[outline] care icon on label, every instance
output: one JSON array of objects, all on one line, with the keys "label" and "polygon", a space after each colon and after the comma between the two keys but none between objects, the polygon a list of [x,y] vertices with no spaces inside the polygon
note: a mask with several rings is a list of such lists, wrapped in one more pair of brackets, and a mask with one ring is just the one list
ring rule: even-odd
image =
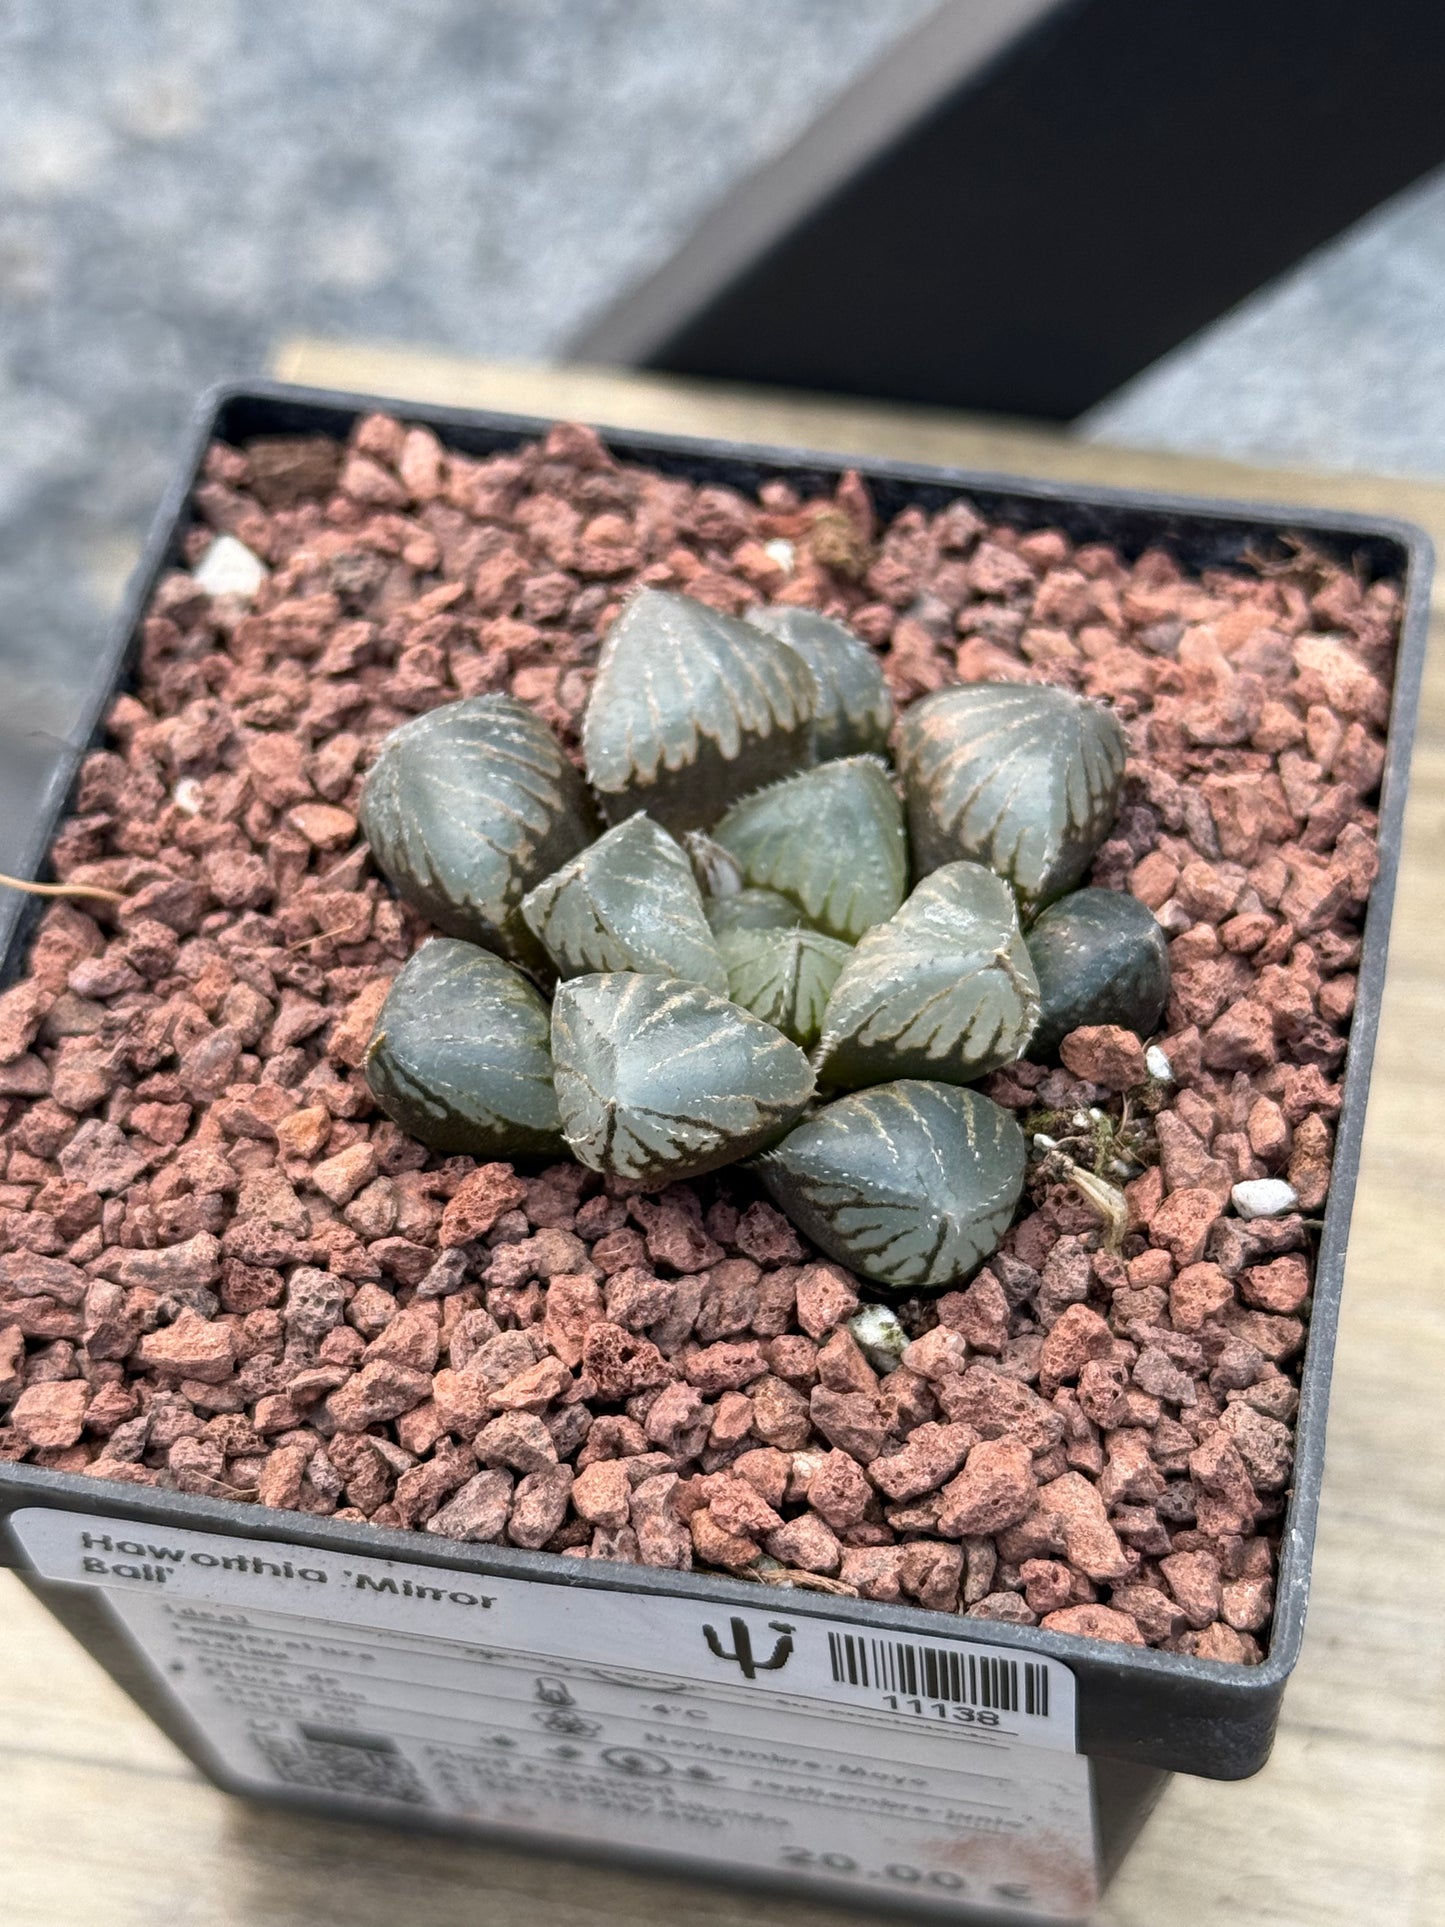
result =
[{"label": "care icon on label", "polygon": [[663,1757],[642,1749],[618,1746],[604,1749],[600,1757],[609,1767],[630,1777],[644,1778],[667,1777],[672,1771],[670,1763]]},{"label": "care icon on label", "polygon": [[602,1730],[602,1722],[588,1717],[577,1710],[575,1698],[566,1683],[554,1676],[538,1675],[534,1683],[534,1696],[546,1710],[532,1714],[533,1720],[549,1732],[571,1738],[592,1738]]},{"label": "care icon on label", "polygon": [[540,1675],[535,1677],[534,1688],[534,1695],[536,1699],[547,1705],[555,1707],[567,1707],[575,1704],[575,1699],[565,1682],[553,1676]]},{"label": "care icon on label", "polygon": [[533,1715],[533,1720],[548,1732],[575,1738],[592,1738],[602,1730],[602,1722],[587,1717],[570,1707],[552,1707]]}]

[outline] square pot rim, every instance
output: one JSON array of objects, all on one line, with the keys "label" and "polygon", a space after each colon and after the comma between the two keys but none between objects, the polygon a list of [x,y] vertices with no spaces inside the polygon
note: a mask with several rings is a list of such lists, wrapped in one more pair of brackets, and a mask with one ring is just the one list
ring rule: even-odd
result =
[{"label": "square pot rim", "polygon": [[[1040,523],[1072,507],[1128,514],[1160,523],[1149,546],[1170,546],[1176,522],[1345,542],[1352,537],[1396,547],[1403,599],[1380,801],[1379,872],[1368,904],[1334,1160],[1314,1276],[1314,1306],[1301,1371],[1294,1483],[1285,1517],[1269,1648],[1255,1667],[897,1605],[789,1589],[788,1612],[853,1620],[866,1627],[974,1639],[1056,1659],[1074,1671],[1084,1709],[1087,1682],[1134,1689],[1152,1712],[1128,1720],[1116,1746],[1099,1741],[1081,1749],[1219,1778],[1244,1778],[1264,1765],[1284,1686],[1300,1655],[1319,1502],[1330,1372],[1383,985],[1428,621],[1433,546],[1424,530],[1402,518],[1115,486],[1028,479],[994,471],[595,424],[602,441],[626,463],[721,463],[836,477],[854,468],[866,479],[1038,509]],[[44,1505],[315,1545],[463,1570],[615,1591],[652,1591],[734,1606],[777,1598],[781,1590],[705,1572],[674,1573],[638,1564],[575,1560],[503,1546],[473,1546],[411,1531],[334,1522],[314,1515],[55,1472],[31,1464],[0,1464],[0,1519],[19,1508]],[[228,413],[255,405],[335,416],[336,425],[270,430],[274,433],[337,433],[366,413],[385,413],[448,437],[469,431],[507,443],[541,437],[559,418],[421,402],[264,380],[219,382],[204,392],[119,609],[97,654],[97,683],[35,812],[20,874],[35,875],[45,859],[82,760],[100,733],[156,584],[174,562],[206,450],[222,433]],[[27,898],[0,919],[0,984],[16,977],[38,906]],[[1139,1738],[1142,1727],[1199,1728],[1179,1746]],[[1240,1750],[1223,1741],[1224,1730],[1243,1721],[1251,1741]],[[1208,1707],[1202,1718],[1188,1709],[1201,1699]]]}]

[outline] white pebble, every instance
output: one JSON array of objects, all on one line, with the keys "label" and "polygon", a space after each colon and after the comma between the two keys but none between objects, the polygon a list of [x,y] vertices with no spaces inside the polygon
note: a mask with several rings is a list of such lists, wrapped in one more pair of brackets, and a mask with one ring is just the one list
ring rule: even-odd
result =
[{"label": "white pebble", "polygon": [[1042,1132],[1035,1132],[1032,1141],[1035,1149],[1041,1152],[1048,1153],[1057,1147],[1057,1140],[1051,1136]]},{"label": "white pebble", "polygon": [[258,556],[230,534],[217,537],[194,572],[194,579],[198,587],[212,597],[228,595],[251,601],[268,576],[268,570]]},{"label": "white pebble", "polygon": [[1149,1045],[1145,1052],[1145,1064],[1148,1075],[1157,1081],[1173,1083],[1174,1079],[1172,1064],[1163,1050],[1157,1045]]},{"label": "white pebble", "polygon": [[908,1342],[907,1335],[894,1312],[882,1304],[865,1304],[848,1322],[848,1329],[864,1355],[875,1369],[887,1375],[898,1366]]},{"label": "white pebble", "polygon": [[778,537],[764,545],[764,552],[786,571],[791,572],[795,561],[795,546],[791,541]]},{"label": "white pebble", "polygon": [[172,792],[174,804],[184,813],[190,816],[194,816],[200,813],[203,807],[204,795],[199,781],[193,777],[185,777],[177,782]]},{"label": "white pebble", "polygon": [[1238,1214],[1245,1219],[1277,1217],[1294,1211],[1299,1205],[1299,1196],[1290,1184],[1280,1179],[1260,1179],[1241,1182],[1232,1187],[1231,1197]]}]

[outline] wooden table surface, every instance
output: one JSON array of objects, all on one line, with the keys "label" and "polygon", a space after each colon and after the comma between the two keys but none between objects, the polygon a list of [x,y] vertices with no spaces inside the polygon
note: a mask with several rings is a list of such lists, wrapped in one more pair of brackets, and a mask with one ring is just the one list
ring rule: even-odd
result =
[{"label": "wooden table surface", "polygon": [[[1176,1777],[1096,1917],[1102,1927],[1438,1927],[1445,1917],[1445,1479],[1442,1175],[1445,1135],[1445,628],[1437,614],[1423,697],[1400,893],[1340,1334],[1309,1629],[1272,1760],[1256,1779],[1231,1785]],[[6,1927],[152,1927],[553,1927],[674,1921],[684,1912],[702,1927],[842,1927],[860,1916],[712,1888],[252,1809],[213,1790],[6,1573],[0,1577],[0,1902]],[[276,373],[318,385],[638,426],[954,462],[1008,472],[1365,509],[1421,521],[1445,554],[1445,488],[1369,477],[1309,476],[1081,445],[1041,430],[913,411],[582,370],[492,366],[403,351],[298,341],[277,352]]]}]

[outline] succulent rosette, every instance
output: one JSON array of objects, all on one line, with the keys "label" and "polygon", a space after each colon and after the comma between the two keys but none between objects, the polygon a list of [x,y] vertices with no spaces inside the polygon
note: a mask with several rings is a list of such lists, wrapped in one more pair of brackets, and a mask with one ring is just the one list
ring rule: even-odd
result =
[{"label": "succulent rosette", "polygon": [[569,1152],[586,1167],[646,1190],[744,1161],[816,1245],[876,1284],[907,1292],[958,1283],[996,1248],[1021,1197],[1026,1159],[1022,1132],[974,1083],[1028,1053],[1049,1058],[1065,1031],[1087,1022],[1151,1029],[1168,993],[1167,953],[1159,926],[1137,900],[1077,885],[1116,818],[1124,770],[1124,733],[1107,708],[1051,686],[974,684],[936,691],[898,718],[896,764],[885,758],[893,707],[877,656],[841,624],[812,610],[773,608],[744,619],[650,588],[631,597],[604,644],[582,727],[582,771],[535,714],[508,697],[479,695],[403,724],[383,744],[367,782],[361,816],[375,858],[395,889],[440,930],[394,980],[367,1057],[367,1080],[380,1107],[430,1148],[493,1157]]}]

